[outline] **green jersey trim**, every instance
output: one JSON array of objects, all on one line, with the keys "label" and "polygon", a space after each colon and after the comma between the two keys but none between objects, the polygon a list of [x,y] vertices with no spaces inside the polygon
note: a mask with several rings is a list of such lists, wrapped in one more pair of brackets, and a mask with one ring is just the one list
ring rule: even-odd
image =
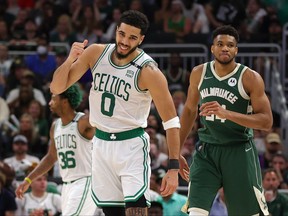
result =
[{"label": "green jersey trim", "polygon": [[124,69],[129,67],[130,65],[131,67],[131,62],[135,62],[144,55],[144,51],[142,49],[141,51],[133,60],[125,65],[121,66],[119,66],[113,63],[111,57],[112,54],[116,47],[114,47],[111,51],[108,56],[108,60],[111,66],[117,69]]},{"label": "green jersey trim", "polygon": [[[64,129],[70,126],[71,126],[71,124],[76,122],[76,124],[77,130],[76,130],[78,135],[79,135],[80,138],[86,142],[88,142],[91,140],[89,139],[84,137],[80,132],[78,128],[78,120],[85,114],[83,113],[78,112],[77,114],[76,112],[76,115],[73,120],[66,125],[62,125],[61,123],[60,127],[63,129]],[[60,120],[62,119],[59,119],[59,123],[60,125]]]},{"label": "green jersey trim", "polygon": [[135,87],[138,92],[143,92],[143,93],[147,92],[147,89],[141,90],[138,84],[139,76],[141,72],[142,67],[149,62],[154,62],[153,60],[149,59],[146,60],[140,65],[141,69],[138,69],[136,72],[136,74],[134,78],[134,83]]},{"label": "green jersey trim", "polygon": [[86,199],[89,191],[90,189],[91,182],[91,178],[89,176],[86,181],[85,187],[83,192],[81,200],[78,207],[77,208],[76,212],[73,214],[71,215],[74,216],[79,215],[82,210]]},{"label": "green jersey trim", "polygon": [[128,196],[124,197],[125,202],[134,201],[139,199],[145,192],[148,188],[148,170],[149,170],[148,166],[151,166],[148,163],[148,156],[149,154],[147,150],[148,142],[148,140],[144,137],[146,136],[141,135],[140,137],[143,141],[144,144],[143,149],[144,159],[143,163],[144,167],[144,173],[143,180],[144,184],[142,188],[134,195],[132,196]]},{"label": "green jersey trim", "polygon": [[211,71],[217,80],[218,79],[220,81],[222,81],[228,78],[233,76],[233,75],[237,73],[238,70],[241,65],[240,63],[237,63],[237,65],[232,72],[222,77],[218,76],[218,75],[215,70],[214,65],[215,61],[211,61],[210,63],[210,67]]},{"label": "green jersey trim", "polygon": [[[140,189],[135,195],[131,196],[124,197],[124,199],[126,202],[129,201],[135,201],[139,199],[145,192],[148,189],[149,185],[148,177],[149,173],[149,167],[150,165],[148,163],[149,152],[147,151],[148,141],[145,137],[146,136],[141,135],[140,137],[143,141],[144,145],[143,147],[144,157],[143,163],[144,169],[144,177],[143,175],[144,181],[144,185]],[[100,201],[97,197],[92,188],[92,198],[96,205],[99,206],[103,207],[116,206],[125,206],[125,203],[124,201]],[[151,205],[150,200],[146,200],[147,205],[149,206]]]},{"label": "green jersey trim", "polygon": [[104,49],[98,60],[96,62],[92,68],[91,72],[91,74],[93,70],[94,71],[97,66],[106,53],[109,49],[109,48],[111,45],[112,44],[108,44]]}]

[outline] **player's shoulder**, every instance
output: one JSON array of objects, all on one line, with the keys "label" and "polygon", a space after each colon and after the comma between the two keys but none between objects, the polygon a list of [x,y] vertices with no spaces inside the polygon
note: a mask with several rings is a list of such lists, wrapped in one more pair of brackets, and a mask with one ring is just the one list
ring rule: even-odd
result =
[{"label": "player's shoulder", "polygon": [[55,118],[51,124],[50,129],[50,135],[54,135],[55,128],[57,127],[58,124],[59,126],[60,118],[56,118],[56,120]]},{"label": "player's shoulder", "polygon": [[111,45],[112,44],[101,44],[95,43],[93,44],[92,44],[85,49],[85,54],[83,58],[88,60],[90,65],[91,68],[100,57],[107,47]]},{"label": "player's shoulder", "polygon": [[201,72],[201,74],[204,68],[205,64],[208,64],[206,63],[202,63],[204,64],[200,64],[193,67],[192,72]]},{"label": "player's shoulder", "polygon": [[80,112],[82,113],[78,113],[79,117],[79,121],[77,122],[82,121],[89,121],[89,114],[85,113],[84,113]]},{"label": "player's shoulder", "polygon": [[190,78],[194,77],[193,78],[199,77],[200,78],[203,72],[205,66],[205,62],[204,64],[201,64],[194,66],[190,74]]},{"label": "player's shoulder", "polygon": [[140,79],[146,79],[146,78],[150,80],[151,80],[151,77],[153,77],[157,79],[158,77],[163,75],[164,76],[160,69],[159,69],[158,65],[155,61],[151,60],[152,61],[148,61],[144,63],[141,67]]},{"label": "player's shoulder", "polygon": [[109,46],[109,44],[102,44],[94,43],[92,44],[86,48],[86,52],[89,54],[93,53],[95,55],[99,54],[99,55],[104,51],[107,46]]},{"label": "player's shoulder", "polygon": [[155,71],[159,71],[159,69],[158,65],[155,61],[151,60],[152,61],[148,61],[144,63],[142,67],[144,69],[142,70],[153,71],[151,72]]},{"label": "player's shoulder", "polygon": [[248,67],[246,67],[245,72],[244,70],[243,77],[244,79],[253,80],[258,79],[262,79],[260,74],[256,71]]},{"label": "player's shoulder", "polygon": [[60,118],[55,118],[52,123],[51,125],[51,129],[52,127],[54,129],[60,120]]},{"label": "player's shoulder", "polygon": [[84,130],[84,131],[88,129],[91,130],[95,130],[95,128],[91,126],[89,119],[89,114],[87,113],[81,113],[78,122],[78,128],[80,131],[80,132]]}]

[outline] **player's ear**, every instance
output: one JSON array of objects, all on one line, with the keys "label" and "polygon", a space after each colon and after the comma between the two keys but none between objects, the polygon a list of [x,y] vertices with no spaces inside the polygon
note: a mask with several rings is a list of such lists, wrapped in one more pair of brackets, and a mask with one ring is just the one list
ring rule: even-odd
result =
[{"label": "player's ear", "polygon": [[140,46],[143,41],[145,37],[145,35],[142,35],[140,39],[140,43],[139,41],[138,46],[139,44]]}]

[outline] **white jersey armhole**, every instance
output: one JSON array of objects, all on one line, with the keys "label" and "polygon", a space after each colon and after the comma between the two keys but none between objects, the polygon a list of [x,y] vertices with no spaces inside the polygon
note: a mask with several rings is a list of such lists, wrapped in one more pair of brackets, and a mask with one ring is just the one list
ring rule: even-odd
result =
[{"label": "white jersey armhole", "polygon": [[201,86],[206,72],[207,66],[208,63],[206,63],[208,62],[204,63],[202,72],[199,84],[198,83],[198,88],[199,90]]},{"label": "white jersey armhole", "polygon": [[239,78],[238,85],[238,89],[240,94],[244,99],[249,100],[250,98],[250,97],[246,92],[244,89],[243,83],[242,81],[243,75],[247,69],[249,67],[245,66],[242,70],[240,75]]}]

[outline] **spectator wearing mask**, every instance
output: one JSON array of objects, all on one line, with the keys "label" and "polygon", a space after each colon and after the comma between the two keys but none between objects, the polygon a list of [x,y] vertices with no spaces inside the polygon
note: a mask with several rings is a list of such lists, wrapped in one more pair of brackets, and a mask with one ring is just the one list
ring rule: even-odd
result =
[{"label": "spectator wearing mask", "polygon": [[38,40],[38,44],[36,54],[34,54],[30,55],[25,58],[25,62],[28,68],[35,74],[37,81],[41,82],[41,84],[45,84],[48,80],[47,80],[50,74],[53,73],[56,68],[56,57],[53,55],[49,53],[48,39],[46,35],[42,34],[44,35],[39,36],[40,40]]}]

